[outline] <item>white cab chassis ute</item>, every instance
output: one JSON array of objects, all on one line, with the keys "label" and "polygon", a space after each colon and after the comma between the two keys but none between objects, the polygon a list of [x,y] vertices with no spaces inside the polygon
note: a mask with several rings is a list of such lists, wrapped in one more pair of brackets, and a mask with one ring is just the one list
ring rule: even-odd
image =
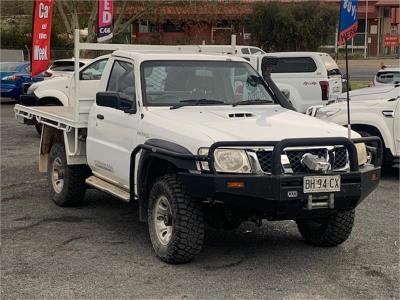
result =
[{"label": "white cab chassis ute", "polygon": [[[110,57],[104,70],[95,100],[77,97],[76,107],[32,107],[15,105],[16,118],[30,122],[34,118],[44,125],[41,137],[39,170],[47,173],[52,200],[59,206],[77,205],[83,200],[85,188],[92,187],[102,190],[128,202],[137,200],[139,204],[139,220],[147,222],[153,247],[158,257],[169,263],[182,263],[190,261],[201,251],[206,222],[215,227],[232,230],[246,220],[295,220],[304,239],[311,244],[322,246],[336,246],[345,241],[351,233],[357,205],[375,189],[380,179],[380,155],[376,155],[374,161],[367,161],[365,142],[375,143],[377,154],[382,152],[381,140],[375,137],[361,138],[355,132],[353,140],[346,138],[347,129],[293,111],[269,77],[263,80],[247,61],[237,57],[196,54],[169,54],[128,51],[115,51]],[[99,49],[97,44],[81,44],[76,41],[76,58],[80,48]]]}]

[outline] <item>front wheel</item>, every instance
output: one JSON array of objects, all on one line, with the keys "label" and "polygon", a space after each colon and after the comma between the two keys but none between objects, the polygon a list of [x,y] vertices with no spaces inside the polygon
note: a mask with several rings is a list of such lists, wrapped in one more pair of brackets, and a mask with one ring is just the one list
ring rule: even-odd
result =
[{"label": "front wheel", "polygon": [[316,217],[308,219],[302,219],[296,220],[299,230],[302,236],[308,243],[319,246],[336,246],[347,240],[351,233],[354,224],[355,212],[353,209],[348,211],[340,211],[326,217]]},{"label": "front wheel", "polygon": [[186,194],[183,188],[174,175],[166,175],[155,182],[150,192],[148,212],[148,222],[150,238],[154,249],[158,257],[165,262],[175,264],[189,262],[201,251],[204,238],[204,227],[203,212],[200,205],[193,200],[190,196]]}]

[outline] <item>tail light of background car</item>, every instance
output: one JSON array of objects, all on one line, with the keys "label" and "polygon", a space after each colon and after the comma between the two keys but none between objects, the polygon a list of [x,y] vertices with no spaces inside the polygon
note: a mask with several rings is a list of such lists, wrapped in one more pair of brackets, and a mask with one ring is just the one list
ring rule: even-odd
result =
[{"label": "tail light of background car", "polygon": [[321,88],[322,96],[322,100],[329,100],[329,82],[327,81],[320,81],[319,83]]}]

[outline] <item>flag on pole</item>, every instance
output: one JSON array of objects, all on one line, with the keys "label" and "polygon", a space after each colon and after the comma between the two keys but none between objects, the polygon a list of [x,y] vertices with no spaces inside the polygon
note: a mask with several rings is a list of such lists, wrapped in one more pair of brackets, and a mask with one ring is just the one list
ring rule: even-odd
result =
[{"label": "flag on pole", "polygon": [[339,33],[338,44],[343,45],[346,40],[350,40],[356,35],[358,27],[358,0],[341,0],[340,7],[339,29]]},{"label": "flag on pole", "polygon": [[98,17],[97,36],[97,40],[98,42],[102,42],[111,39],[113,36],[112,31],[113,9],[113,0],[98,0]]},{"label": "flag on pole", "polygon": [[53,0],[35,0],[34,3],[33,13],[32,32],[31,59],[31,67],[30,73],[31,77],[32,77],[46,70],[50,63],[50,43],[52,22],[53,6]]},{"label": "flag on pole", "polygon": [[350,106],[349,83],[348,53],[347,41],[355,37],[358,27],[358,0],[341,0],[340,6],[339,25],[339,31],[338,44],[340,45],[344,44],[345,46],[346,75],[346,79],[347,111],[347,118],[348,138],[351,138],[351,129]]}]

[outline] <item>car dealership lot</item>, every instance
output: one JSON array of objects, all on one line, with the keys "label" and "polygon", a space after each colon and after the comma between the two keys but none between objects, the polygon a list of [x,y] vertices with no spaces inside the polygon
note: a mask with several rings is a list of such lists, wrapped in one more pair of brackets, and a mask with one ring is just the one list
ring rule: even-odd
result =
[{"label": "car dealership lot", "polygon": [[1,104],[1,237],[2,246],[1,259],[1,279],[2,298],[129,298],[312,298],[399,298],[399,178],[395,169],[385,173],[378,189],[360,205],[357,211],[356,222],[352,235],[348,241],[336,248],[321,248],[309,246],[301,239],[294,222],[265,223],[259,229],[251,223],[243,224],[237,231],[229,232],[207,229],[203,252],[191,263],[183,265],[167,265],[155,257],[147,232],[147,225],[139,223],[137,209],[134,205],[128,205],[94,190],[88,192],[84,206],[77,208],[61,208],[52,203],[48,194],[46,177],[37,170],[39,139],[34,128],[16,124],[11,104]]}]

